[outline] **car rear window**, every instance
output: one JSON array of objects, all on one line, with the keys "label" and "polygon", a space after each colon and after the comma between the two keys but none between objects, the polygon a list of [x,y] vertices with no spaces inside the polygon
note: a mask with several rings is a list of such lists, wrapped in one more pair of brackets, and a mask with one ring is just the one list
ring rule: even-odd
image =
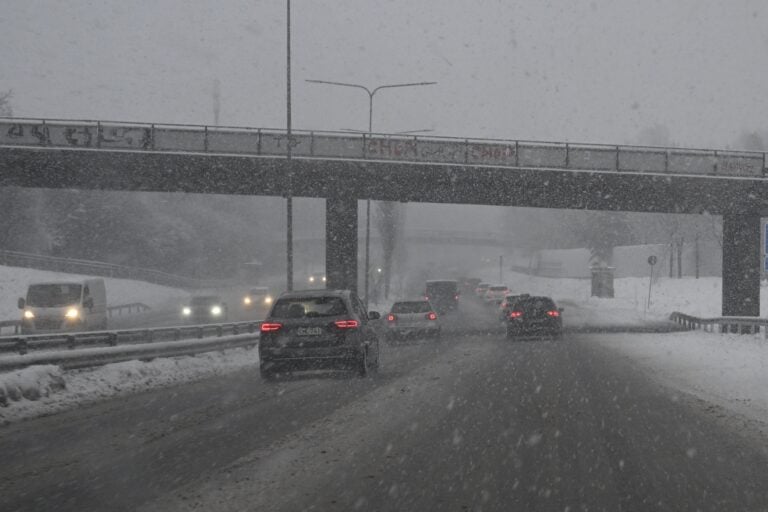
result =
[{"label": "car rear window", "polygon": [[429,293],[455,293],[458,287],[458,283],[455,281],[433,281],[426,283],[426,288]]},{"label": "car rear window", "polygon": [[277,301],[270,316],[274,318],[303,318],[326,317],[343,315],[348,313],[347,308],[342,298],[338,297],[298,297],[294,298],[282,298]]},{"label": "car rear window", "polygon": [[515,304],[515,310],[521,310],[527,314],[542,314],[543,312],[556,309],[554,302],[548,298],[530,298],[521,300]]},{"label": "car rear window", "polygon": [[504,286],[491,286],[490,289],[492,291],[507,291],[508,289],[508,287]]},{"label": "car rear window", "polygon": [[391,313],[426,313],[431,311],[431,307],[429,302],[425,301],[411,301],[409,302],[400,302],[396,303],[392,306]]}]

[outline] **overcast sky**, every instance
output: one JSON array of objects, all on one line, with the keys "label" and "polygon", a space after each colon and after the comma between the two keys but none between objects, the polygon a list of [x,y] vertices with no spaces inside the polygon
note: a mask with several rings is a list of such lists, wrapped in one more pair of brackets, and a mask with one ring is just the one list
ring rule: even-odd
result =
[{"label": "overcast sky", "polygon": [[[367,128],[367,96],[362,91],[307,84],[309,78],[355,82],[369,85],[428,80],[440,82],[430,87],[381,91],[375,102],[374,129],[380,131],[431,129],[444,135],[621,143],[633,142],[641,129],[657,124],[666,125],[674,142],[685,146],[720,147],[735,143],[740,132],[764,128],[768,119],[768,3],[763,0],[465,0],[293,0],[294,126],[309,129]],[[5,0],[0,13],[0,90],[13,89],[15,115],[211,124],[213,82],[221,83],[221,124],[273,127],[285,126],[285,0],[133,0]]]}]

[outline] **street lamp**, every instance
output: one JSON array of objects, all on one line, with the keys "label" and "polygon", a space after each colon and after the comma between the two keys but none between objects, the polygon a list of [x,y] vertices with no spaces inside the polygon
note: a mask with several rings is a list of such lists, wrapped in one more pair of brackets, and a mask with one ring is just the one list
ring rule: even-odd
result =
[{"label": "street lamp", "polygon": [[[364,90],[369,95],[369,114],[368,133],[372,134],[373,101],[375,94],[382,89],[395,88],[411,87],[433,85],[438,82],[420,82],[389,84],[381,85],[372,89],[362,85],[350,83],[319,80],[306,80],[306,82],[312,83],[355,88]],[[365,303],[367,308],[369,297],[369,272],[370,250],[370,212],[371,202],[369,198],[366,201],[366,224],[365,247]]]}]

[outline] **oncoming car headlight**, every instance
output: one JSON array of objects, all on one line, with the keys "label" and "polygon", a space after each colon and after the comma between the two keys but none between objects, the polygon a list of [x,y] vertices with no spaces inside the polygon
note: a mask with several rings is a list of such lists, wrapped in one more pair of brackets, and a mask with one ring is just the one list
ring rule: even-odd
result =
[{"label": "oncoming car headlight", "polygon": [[65,317],[69,319],[75,319],[79,317],[79,310],[76,308],[68,308],[65,314]]},{"label": "oncoming car headlight", "polygon": [[309,277],[309,282],[312,283],[314,283],[315,279],[314,275]]},{"label": "oncoming car headlight", "polygon": [[222,314],[222,308],[219,306],[213,306],[211,309],[211,314],[215,316],[218,316]]},{"label": "oncoming car headlight", "polygon": [[185,316],[190,316],[192,312],[191,308],[189,307],[184,307],[182,310],[182,315]]},{"label": "oncoming car headlight", "polygon": [[246,296],[243,301],[245,305],[251,305],[252,301],[251,297],[247,296]]},{"label": "oncoming car headlight", "polygon": [[264,299],[264,303],[267,304],[271,304],[273,302],[273,298],[270,296],[266,296]]},{"label": "oncoming car headlight", "polygon": [[23,314],[24,318],[27,319],[34,319],[35,317],[34,313],[30,310],[25,310]]}]

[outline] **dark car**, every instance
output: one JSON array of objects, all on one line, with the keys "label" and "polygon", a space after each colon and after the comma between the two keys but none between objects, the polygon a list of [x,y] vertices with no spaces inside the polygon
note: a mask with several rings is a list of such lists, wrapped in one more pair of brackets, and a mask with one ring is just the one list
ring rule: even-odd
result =
[{"label": "dark car", "polygon": [[426,282],[425,299],[430,302],[437,312],[441,314],[458,309],[459,295],[458,282],[455,280],[430,280]]},{"label": "dark car", "polygon": [[562,308],[558,308],[552,299],[548,297],[529,297],[522,297],[514,303],[507,316],[506,331],[508,338],[530,336],[551,336],[557,338],[562,337]]},{"label": "dark car", "polygon": [[364,305],[355,293],[348,290],[311,290],[286,292],[278,298],[261,326],[259,348],[261,377],[269,379],[281,371],[321,369],[356,369],[362,376],[379,367],[379,343],[377,335],[369,320],[378,320],[381,316],[375,312],[368,313]]},{"label": "dark car", "polygon": [[220,296],[212,295],[202,296],[193,297],[187,305],[183,307],[181,312],[183,320],[192,323],[216,323],[226,321],[228,315],[227,306]]}]

